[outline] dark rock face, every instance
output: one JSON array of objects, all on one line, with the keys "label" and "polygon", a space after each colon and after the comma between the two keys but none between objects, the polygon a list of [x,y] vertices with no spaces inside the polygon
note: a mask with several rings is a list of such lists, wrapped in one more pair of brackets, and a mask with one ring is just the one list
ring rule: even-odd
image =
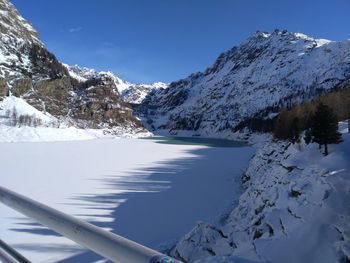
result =
[{"label": "dark rock face", "polygon": [[62,117],[68,115],[73,98],[73,91],[77,88],[78,84],[76,80],[69,77],[62,77],[64,78],[42,80],[35,83],[33,89],[34,90],[23,97],[32,105],[38,109],[42,111],[48,112],[54,116]]},{"label": "dark rock face", "polygon": [[29,52],[29,57],[31,61],[33,69],[30,73],[33,76],[38,76],[42,77],[47,76],[51,79],[55,79],[69,76],[67,69],[57,60],[55,56],[40,45],[35,44],[30,47]]},{"label": "dark rock face", "polygon": [[84,125],[94,128],[96,128],[102,125],[106,127],[111,128],[121,123],[132,123],[139,128],[143,125],[133,116],[133,113],[129,105],[122,100],[112,77],[107,75],[101,75],[98,77],[87,81],[81,85],[78,91],[78,95],[73,108],[73,117],[80,121]]},{"label": "dark rock face", "polygon": [[0,98],[3,97],[7,96],[8,95],[8,91],[9,91],[7,83],[5,79],[1,78],[0,79]]},{"label": "dark rock face", "polygon": [[29,78],[21,78],[23,79],[18,79],[13,82],[11,90],[13,95],[19,97],[25,94],[31,90],[33,89],[32,80]]}]

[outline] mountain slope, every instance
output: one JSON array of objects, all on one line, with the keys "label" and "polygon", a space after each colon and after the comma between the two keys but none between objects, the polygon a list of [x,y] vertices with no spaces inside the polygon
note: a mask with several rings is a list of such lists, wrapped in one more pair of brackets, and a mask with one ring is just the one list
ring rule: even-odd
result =
[{"label": "mountain slope", "polygon": [[[136,131],[142,128],[142,124],[135,118],[129,105],[123,101],[116,86],[115,76],[108,74],[97,74],[87,73],[87,78],[78,80],[70,75],[68,69],[56,59],[54,55],[48,51],[40,40],[38,32],[19,14],[14,5],[7,0],[0,0],[0,99],[10,95],[19,97],[43,113],[51,115],[66,125],[71,125],[81,128],[104,128],[113,129],[123,127],[128,130],[132,129]],[[10,111],[15,112],[16,105]],[[22,100],[11,100],[17,102]]]},{"label": "mountain slope", "polygon": [[193,134],[217,136],[221,133],[230,133],[241,127],[243,123],[252,118],[268,118],[276,115],[281,108],[293,104],[312,98],[324,91],[328,91],[350,77],[350,41],[336,42],[312,38],[302,34],[276,30],[270,34],[259,32],[254,34],[238,47],[235,47],[219,56],[214,65],[203,72],[192,74],[187,78],[170,84],[168,89],[152,92],[145,100],[142,106],[138,110],[140,115],[151,128],[157,130],[165,129],[177,134],[177,131],[186,130]]},{"label": "mountain slope", "polygon": [[11,84],[18,78],[28,77],[36,80],[44,78],[56,78],[64,76],[68,76],[68,72],[57,60],[54,55],[47,51],[39,38],[38,32],[20,15],[14,6],[8,0],[0,0],[0,78],[6,78]]}]

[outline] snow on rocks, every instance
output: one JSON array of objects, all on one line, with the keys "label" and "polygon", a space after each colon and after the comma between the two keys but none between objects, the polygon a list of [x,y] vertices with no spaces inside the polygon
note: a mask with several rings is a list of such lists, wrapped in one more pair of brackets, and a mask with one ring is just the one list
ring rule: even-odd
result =
[{"label": "snow on rocks", "polygon": [[107,129],[79,129],[70,125],[69,120],[56,118],[48,113],[44,113],[38,110],[26,102],[24,99],[13,96],[10,96],[3,99],[0,103],[0,142],[21,142],[60,141],[85,140],[99,138],[113,138],[117,137],[130,138],[148,137],[153,135],[141,127],[134,127],[131,125],[122,125]]},{"label": "snow on rocks", "polygon": [[238,204],[228,216],[225,221],[217,226],[200,223],[172,249],[172,255],[187,262],[307,262],[348,262],[350,258],[350,209],[348,202],[350,195],[350,134],[343,134],[344,142],[338,145],[331,145],[331,152],[329,156],[323,156],[320,152],[317,145],[294,145],[284,142],[269,142],[259,149],[250,162],[249,167],[241,178],[245,191],[240,197]]},{"label": "snow on rocks", "polygon": [[88,68],[84,67],[80,67],[77,65],[71,66],[64,64],[68,71],[71,77],[79,81],[80,82],[84,82],[90,79],[98,78],[104,75],[107,75],[113,79],[116,87],[117,87],[118,91],[122,97],[124,101],[134,104],[140,104],[151,91],[155,90],[159,90],[167,88],[168,84],[160,82],[156,82],[151,84],[136,84],[123,80],[111,72],[99,72],[93,69]]},{"label": "snow on rocks", "polygon": [[219,134],[227,131],[238,130],[247,126],[252,119],[265,120],[279,112],[281,108],[317,97],[321,92],[330,90],[350,77],[350,58],[349,54],[350,46],[350,41],[335,42],[311,38],[299,33],[277,30],[270,34],[259,32],[255,33],[239,46],[231,49],[221,54],[213,65],[202,72],[195,73],[184,79],[171,83],[167,89],[151,92],[143,102],[143,107],[139,114],[150,129],[159,131],[165,129],[175,133],[181,130],[187,130],[199,133]]}]

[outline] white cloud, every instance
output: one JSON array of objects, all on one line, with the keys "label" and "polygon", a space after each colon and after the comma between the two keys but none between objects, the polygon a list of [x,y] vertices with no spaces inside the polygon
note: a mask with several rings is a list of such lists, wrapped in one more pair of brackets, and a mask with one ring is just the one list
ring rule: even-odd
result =
[{"label": "white cloud", "polygon": [[69,31],[69,33],[73,33],[81,31],[81,30],[84,28],[80,26],[78,27],[71,28],[67,31]]}]

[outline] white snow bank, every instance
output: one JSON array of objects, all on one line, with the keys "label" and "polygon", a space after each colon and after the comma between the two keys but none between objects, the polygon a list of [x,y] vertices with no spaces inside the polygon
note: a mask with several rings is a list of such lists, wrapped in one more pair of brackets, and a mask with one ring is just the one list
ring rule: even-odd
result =
[{"label": "white snow bank", "polygon": [[0,142],[24,142],[59,141],[86,140],[100,138],[113,138],[120,137],[135,138],[151,136],[152,134],[144,130],[126,126],[117,126],[112,129],[79,129],[68,125],[65,121],[59,120],[48,113],[44,113],[38,110],[26,102],[24,99],[13,96],[9,96],[0,101]]},{"label": "white snow bank", "polygon": [[38,110],[26,102],[24,99],[13,96],[11,96],[4,98],[0,103],[0,122],[4,123],[8,122],[8,120],[12,118],[14,114],[15,114],[18,119],[21,116],[29,116],[33,118],[40,119],[43,125],[51,125],[57,121],[57,119],[48,113],[44,113]]},{"label": "white snow bank", "polygon": [[94,139],[104,136],[102,130],[88,130],[78,129],[73,127],[65,128],[39,127],[30,127],[26,126],[22,127],[13,127],[5,125],[0,125],[0,142],[37,142],[60,141],[87,140]]},{"label": "white snow bank", "polygon": [[202,223],[198,225],[178,243],[172,254],[189,262],[257,262],[284,263],[310,262],[331,263],[348,262],[350,258],[350,208],[349,204],[350,196],[350,133],[346,133],[346,123],[340,123],[340,129],[343,133],[344,142],[329,147],[330,152],[329,156],[324,156],[315,144],[305,145],[293,145],[282,142],[269,142],[257,151],[242,179],[246,188],[245,192],[240,197],[238,204],[224,222],[218,225],[211,225]]}]

